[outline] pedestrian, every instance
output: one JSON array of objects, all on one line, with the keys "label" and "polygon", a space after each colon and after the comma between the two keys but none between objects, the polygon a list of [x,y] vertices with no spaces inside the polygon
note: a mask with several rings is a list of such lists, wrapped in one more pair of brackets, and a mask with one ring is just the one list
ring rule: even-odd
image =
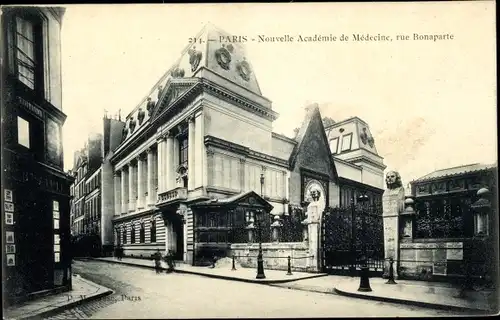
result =
[{"label": "pedestrian", "polygon": [[153,258],[155,262],[155,270],[157,274],[160,274],[161,272],[161,259],[162,257],[159,249],[157,249],[157,251],[153,254]]},{"label": "pedestrian", "polygon": [[167,271],[167,273],[170,273],[174,271],[175,266],[174,255],[172,251],[173,250],[168,250],[168,252],[166,256],[165,257],[165,262],[166,262],[168,266]]}]

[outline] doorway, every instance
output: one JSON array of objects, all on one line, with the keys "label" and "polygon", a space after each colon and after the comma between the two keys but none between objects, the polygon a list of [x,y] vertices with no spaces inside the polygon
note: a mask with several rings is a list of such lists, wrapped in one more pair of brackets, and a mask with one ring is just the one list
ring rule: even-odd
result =
[{"label": "doorway", "polygon": [[176,217],[172,219],[172,227],[175,237],[176,244],[176,248],[174,252],[174,259],[178,261],[183,261],[184,259],[184,224],[182,220],[182,217],[176,215]]}]

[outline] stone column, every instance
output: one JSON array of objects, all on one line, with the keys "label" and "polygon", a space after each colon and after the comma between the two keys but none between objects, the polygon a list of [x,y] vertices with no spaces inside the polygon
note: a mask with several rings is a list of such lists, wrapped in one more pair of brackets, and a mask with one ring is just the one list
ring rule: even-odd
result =
[{"label": "stone column", "polygon": [[166,136],[166,154],[165,175],[166,189],[167,191],[172,190],[175,186],[175,169],[174,163],[175,165],[174,158],[174,143],[175,143],[173,134],[169,131]]},{"label": "stone column", "polygon": [[136,170],[134,164],[131,162],[129,165],[129,206],[128,211],[131,212],[135,211],[136,200],[135,189],[136,180],[135,173]]},{"label": "stone column", "polygon": [[128,211],[129,197],[128,187],[129,183],[129,172],[128,167],[124,167],[122,168],[121,187],[121,202],[122,200],[121,213],[125,215]]},{"label": "stone column", "polygon": [[195,183],[195,163],[194,159],[195,153],[195,120],[192,115],[188,117],[189,128],[188,126],[188,190],[194,189]]},{"label": "stone column", "polygon": [[401,178],[397,172],[392,171],[387,173],[386,178],[387,188],[383,195],[383,213],[384,235],[384,254],[385,260],[383,277],[388,277],[389,267],[389,258],[394,259],[394,277],[398,279],[398,272],[400,263],[399,258],[399,246],[400,242],[399,233],[399,218],[404,208],[405,194],[404,189],[401,184]]},{"label": "stone column", "polygon": [[142,154],[137,157],[137,208],[139,209],[143,209],[145,205],[145,201],[144,192],[145,194],[144,185],[144,170],[145,160],[143,155]]},{"label": "stone column", "polygon": [[[179,164],[180,154],[180,149],[179,140],[174,137],[173,142],[173,163],[174,173]],[[173,186],[176,187],[177,183],[180,183],[182,186],[182,182],[176,182],[176,175],[175,172],[173,178],[172,176]]]},{"label": "stone column", "polygon": [[157,142],[158,146],[157,158],[158,186],[158,194],[163,193],[165,190],[164,169],[164,160],[165,158],[164,154],[166,150],[165,139],[163,135],[158,138]]},{"label": "stone column", "polygon": [[240,183],[240,192],[244,192],[246,191],[245,188],[245,173],[246,159],[244,158],[240,158],[239,161],[240,165],[239,169]]},{"label": "stone column", "polygon": [[154,175],[153,177],[154,171],[153,173],[154,165],[154,159],[153,161],[154,155],[152,148],[148,148],[146,152],[147,152],[147,201],[146,206],[152,206],[154,203],[154,195],[153,191],[155,187],[154,184]]},{"label": "stone column", "polygon": [[118,170],[114,172],[114,183],[115,203],[115,210],[114,215],[116,216],[120,216],[122,207],[121,192],[122,188],[121,181],[121,171]]},{"label": "stone column", "polygon": [[310,271],[319,271],[320,267],[319,261],[318,256],[319,258],[320,238],[319,240],[320,232],[320,212],[319,214],[320,209],[317,202],[313,202],[308,206],[307,211],[307,226],[308,234],[307,241],[309,249],[309,262],[308,266],[310,269]]}]

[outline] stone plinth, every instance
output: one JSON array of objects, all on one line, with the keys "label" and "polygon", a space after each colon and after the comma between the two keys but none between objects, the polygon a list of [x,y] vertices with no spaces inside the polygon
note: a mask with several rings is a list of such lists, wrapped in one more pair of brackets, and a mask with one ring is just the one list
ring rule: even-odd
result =
[{"label": "stone plinth", "polygon": [[396,280],[398,277],[399,253],[399,217],[404,207],[405,196],[403,186],[391,189],[386,189],[383,196],[383,213],[384,235],[384,249],[385,253],[384,256],[385,260],[384,269],[384,277],[388,277],[389,265],[388,259],[393,258],[396,264],[394,267],[394,276]]}]

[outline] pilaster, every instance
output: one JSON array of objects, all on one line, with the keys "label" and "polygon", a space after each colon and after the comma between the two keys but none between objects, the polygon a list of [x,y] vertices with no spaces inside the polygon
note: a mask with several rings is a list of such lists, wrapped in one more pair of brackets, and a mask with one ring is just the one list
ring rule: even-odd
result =
[{"label": "pilaster", "polygon": [[193,190],[196,184],[195,163],[195,119],[193,115],[188,116],[188,190]]},{"label": "pilaster", "polygon": [[147,155],[147,197],[146,202],[147,200],[146,206],[152,206],[154,203],[154,187],[155,189],[154,182],[154,151],[150,148],[149,147],[146,151]]},{"label": "pilaster", "polygon": [[165,174],[166,190],[172,190],[175,186],[175,176],[174,155],[174,147],[175,139],[173,134],[170,131],[165,134],[166,142],[166,153]]},{"label": "pilaster", "polygon": [[143,153],[136,158],[137,164],[137,208],[139,209],[143,209],[144,207],[145,202],[144,177],[144,169],[145,161]]},{"label": "pilaster", "polygon": [[122,190],[121,171],[120,172],[119,170],[114,172],[114,183],[115,201],[115,205],[114,216],[119,216],[121,213],[122,202],[121,197]]},{"label": "pilaster", "polygon": [[129,170],[128,166],[124,166],[122,169],[121,188],[121,192],[122,196],[121,198],[122,202],[121,209],[121,213],[124,214],[128,212],[129,196],[129,187],[128,189],[129,181]]}]

